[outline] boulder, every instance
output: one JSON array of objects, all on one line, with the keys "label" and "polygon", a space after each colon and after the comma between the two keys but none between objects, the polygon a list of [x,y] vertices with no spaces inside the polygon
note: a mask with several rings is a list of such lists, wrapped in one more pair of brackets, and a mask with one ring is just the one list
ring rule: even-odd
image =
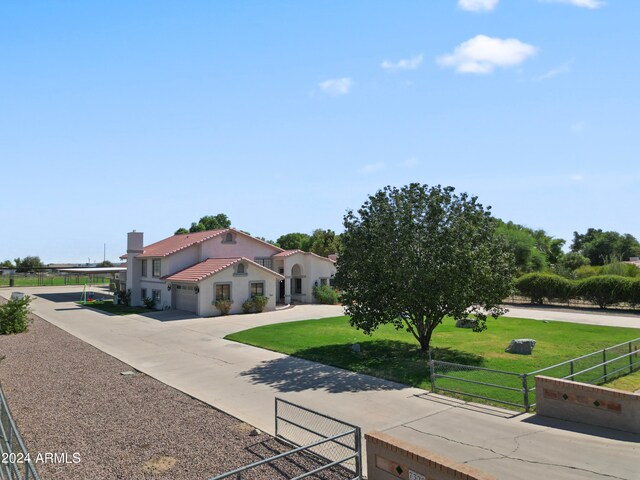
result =
[{"label": "boulder", "polygon": [[361,353],[361,348],[360,344],[356,343],[354,344],[352,344],[352,352],[357,354]]},{"label": "boulder", "polygon": [[462,319],[456,320],[456,325],[455,323],[456,328],[472,328],[476,327],[477,323],[477,320],[468,318],[466,318]]},{"label": "boulder", "polygon": [[515,339],[510,342],[509,346],[505,350],[505,352],[516,354],[527,355],[531,355],[536,342],[534,339]]}]

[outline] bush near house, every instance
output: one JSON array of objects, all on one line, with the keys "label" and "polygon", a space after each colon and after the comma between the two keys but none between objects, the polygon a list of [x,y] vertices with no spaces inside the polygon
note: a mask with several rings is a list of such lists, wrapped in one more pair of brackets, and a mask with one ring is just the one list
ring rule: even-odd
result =
[{"label": "bush near house", "polygon": [[331,286],[327,285],[323,285],[317,286],[317,285],[313,287],[313,296],[319,303],[323,304],[336,305],[339,301],[339,296],[337,292]]},{"label": "bush near house", "polygon": [[21,333],[27,331],[30,321],[28,316],[31,312],[29,306],[31,302],[31,297],[27,296],[20,298],[13,298],[9,300],[4,304],[0,306],[0,334],[12,334]]},{"label": "bush near house", "polygon": [[256,295],[242,303],[242,308],[244,313],[259,313],[263,311],[265,307],[268,302],[268,298],[266,296]]},{"label": "bush near house", "polygon": [[[221,313],[221,315],[228,315],[232,306],[233,302],[232,300],[216,300],[214,304],[214,305]],[[244,309],[244,305],[243,303],[243,307]]]},{"label": "bush near house", "polygon": [[151,298],[147,297],[143,299],[143,302],[146,308],[150,310],[154,309],[156,304],[155,300]]}]

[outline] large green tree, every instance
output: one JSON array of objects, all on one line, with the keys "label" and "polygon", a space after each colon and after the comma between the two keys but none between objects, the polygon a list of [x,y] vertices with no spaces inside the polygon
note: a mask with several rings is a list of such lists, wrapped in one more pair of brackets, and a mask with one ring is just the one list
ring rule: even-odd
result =
[{"label": "large green tree", "polygon": [[276,244],[281,248],[287,250],[305,250],[309,248],[311,238],[308,234],[296,232],[286,234],[282,235],[276,240]]},{"label": "large green tree", "polygon": [[337,253],[340,247],[340,235],[337,235],[333,230],[329,229],[325,230],[321,229],[317,229],[313,231],[310,241],[309,251],[325,257],[331,254]]},{"label": "large green tree", "polygon": [[570,251],[582,254],[590,259],[591,265],[603,265],[607,263],[620,260],[625,261],[634,256],[640,256],[640,244],[634,236],[629,234],[622,234],[612,231],[604,231],[600,229],[589,228],[583,235],[574,231],[574,236]]},{"label": "large green tree", "polygon": [[231,221],[225,213],[220,213],[216,215],[202,216],[198,222],[193,222],[188,230],[186,228],[182,227],[176,230],[175,234],[183,234],[211,230],[229,228],[231,225]]},{"label": "large green tree", "polygon": [[42,262],[39,256],[28,256],[23,258],[17,258],[14,260],[17,272],[25,272],[30,271],[36,268],[40,268],[46,266]]},{"label": "large green tree", "polygon": [[381,324],[391,324],[399,329],[404,328],[415,337],[423,351],[428,350],[433,333],[447,315],[459,320],[473,313],[478,318],[476,331],[485,330],[487,315],[497,317],[505,312],[500,303],[511,292],[514,262],[503,238],[495,234],[496,223],[486,208],[465,193],[456,194],[453,187],[432,187],[414,183],[401,188],[386,187],[369,198],[357,212],[349,211],[344,218],[345,231],[342,235],[342,247],[337,263],[336,285],[342,290],[342,299],[353,326],[370,335]]},{"label": "large green tree", "polygon": [[530,228],[511,222],[504,222],[497,219],[498,227],[497,231],[505,240],[515,258],[516,266],[519,273],[526,273],[547,270],[550,265],[555,265],[559,263],[564,255],[562,249],[565,242],[563,239],[558,239],[551,236],[541,229],[534,230]]}]

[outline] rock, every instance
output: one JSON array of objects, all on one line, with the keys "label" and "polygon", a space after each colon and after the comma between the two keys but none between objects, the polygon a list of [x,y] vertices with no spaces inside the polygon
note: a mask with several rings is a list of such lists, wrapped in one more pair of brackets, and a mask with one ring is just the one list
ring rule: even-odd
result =
[{"label": "rock", "polygon": [[532,354],[533,349],[536,343],[536,341],[532,339],[515,339],[510,342],[509,346],[505,350],[505,352],[516,354],[528,355]]},{"label": "rock", "polygon": [[258,436],[262,434],[261,430],[257,429],[258,428],[254,428],[249,432],[249,436]]},{"label": "rock", "polygon": [[356,344],[358,343],[352,345],[352,352],[357,353],[361,353],[361,348],[360,344]]},{"label": "rock", "polygon": [[464,318],[466,319],[462,319],[456,320],[456,325],[455,323],[456,328],[474,328],[477,324],[477,320],[468,318]]}]

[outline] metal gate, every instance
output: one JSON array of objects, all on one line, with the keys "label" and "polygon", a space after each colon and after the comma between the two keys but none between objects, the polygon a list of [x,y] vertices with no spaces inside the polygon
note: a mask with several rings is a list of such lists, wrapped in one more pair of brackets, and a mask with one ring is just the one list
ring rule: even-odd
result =
[{"label": "metal gate", "polygon": [[275,402],[275,422],[276,438],[293,447],[291,450],[211,478],[210,480],[220,480],[230,478],[236,480],[242,480],[250,471],[271,466],[282,475],[282,469],[277,467],[278,462],[291,458],[299,467],[301,458],[312,458],[316,460],[303,473],[287,478],[291,480],[300,480],[330,470],[338,478],[348,480],[362,480],[361,428],[332,417],[276,397]]}]

